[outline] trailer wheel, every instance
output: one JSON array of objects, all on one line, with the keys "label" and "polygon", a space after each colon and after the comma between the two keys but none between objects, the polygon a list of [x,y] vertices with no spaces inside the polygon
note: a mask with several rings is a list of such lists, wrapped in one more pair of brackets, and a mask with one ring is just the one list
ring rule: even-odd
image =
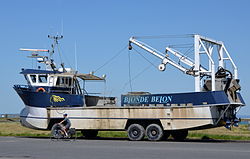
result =
[{"label": "trailer wheel", "polygon": [[145,136],[145,131],[144,127],[139,124],[131,124],[128,128],[128,130],[127,131],[129,140],[136,141],[142,140]]},{"label": "trailer wheel", "polygon": [[162,139],[164,133],[163,132],[162,128],[157,124],[149,124],[151,125],[147,126],[146,131],[146,135],[147,133],[148,140],[153,141],[158,141]]},{"label": "trailer wheel", "polygon": [[178,141],[182,141],[185,140],[188,134],[188,130],[175,130],[177,131],[172,131],[171,134],[174,139],[174,140]]},{"label": "trailer wheel", "polygon": [[96,130],[84,130],[80,132],[83,133],[81,134],[87,138],[96,138],[98,134],[98,131]]}]

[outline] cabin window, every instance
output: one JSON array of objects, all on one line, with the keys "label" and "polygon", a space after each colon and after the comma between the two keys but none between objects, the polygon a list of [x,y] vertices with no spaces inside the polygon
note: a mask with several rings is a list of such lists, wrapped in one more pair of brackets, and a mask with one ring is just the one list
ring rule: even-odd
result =
[{"label": "cabin window", "polygon": [[39,83],[47,83],[47,75],[39,75],[38,77]]},{"label": "cabin window", "polygon": [[56,85],[59,86],[68,87],[72,86],[72,78],[70,77],[58,77],[57,80]]},{"label": "cabin window", "polygon": [[36,83],[36,75],[30,75],[31,81],[34,83]]}]

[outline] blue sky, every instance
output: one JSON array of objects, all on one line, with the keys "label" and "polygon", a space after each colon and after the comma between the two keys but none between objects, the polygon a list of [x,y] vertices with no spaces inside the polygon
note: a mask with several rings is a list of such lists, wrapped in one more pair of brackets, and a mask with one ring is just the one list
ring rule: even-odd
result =
[{"label": "blue sky", "polygon": [[[23,52],[18,51],[19,48],[48,48],[51,42],[47,37],[48,34],[55,34],[63,32],[64,39],[60,42],[66,65],[74,67],[74,51],[76,42],[78,65],[78,70],[87,73],[96,69],[112,57],[128,43],[128,39],[132,36],[161,35],[199,34],[223,41],[239,69],[239,76],[242,89],[241,93],[247,104],[247,106],[241,109],[240,114],[245,115],[250,115],[250,109],[248,106],[250,102],[250,78],[249,63],[250,55],[249,51],[250,39],[250,1],[244,0],[237,1],[231,0],[211,0],[207,1],[193,0],[188,1],[184,0],[177,0],[173,1],[163,0],[128,0],[124,1],[114,0],[93,0],[89,1],[83,0],[45,0],[41,1],[27,0],[9,0],[0,2],[0,39],[1,53],[0,71],[1,75],[0,90],[0,96],[1,102],[0,113],[19,113],[24,106],[21,100],[12,88],[13,84],[26,84],[22,77],[19,73],[22,68],[27,68],[31,67],[31,60],[26,58],[27,54]],[[149,67],[147,70],[132,82],[133,91],[148,91],[152,93],[189,92],[194,90],[194,79],[171,67],[164,72],[160,72],[153,67]],[[96,72],[97,75],[107,74],[106,93],[108,95],[120,96],[120,94],[130,91],[130,87],[125,84],[129,81],[128,72],[128,52],[126,49],[121,55],[104,67]],[[131,76],[133,77],[149,66],[147,62],[136,54],[130,53],[131,67]],[[165,46],[171,39],[158,39],[158,41],[147,41],[154,47],[163,51]],[[96,85],[103,90],[105,86],[103,83],[89,83],[89,89],[97,93]],[[144,55],[157,64],[161,62],[149,55]]]}]

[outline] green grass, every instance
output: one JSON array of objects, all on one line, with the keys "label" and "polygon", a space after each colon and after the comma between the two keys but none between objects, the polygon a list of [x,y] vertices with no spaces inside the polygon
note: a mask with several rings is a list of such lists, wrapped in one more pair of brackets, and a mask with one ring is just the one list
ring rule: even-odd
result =
[{"label": "green grass", "polygon": [[35,130],[24,127],[18,122],[12,122],[7,120],[5,121],[4,122],[2,118],[2,121],[0,123],[0,136],[33,136],[35,137],[49,136],[50,132],[50,131]]},{"label": "green grass", "polygon": [[[241,125],[237,128],[234,128],[233,127],[231,131],[223,127],[201,130],[189,131],[188,139],[192,139],[213,140],[249,140],[250,142],[250,132],[247,125]],[[7,121],[6,122],[2,121],[0,123],[0,136],[18,136],[39,137],[49,137],[50,135],[50,131],[36,130],[31,129],[21,126],[19,122],[15,122]],[[99,137],[108,138],[127,138],[127,133],[124,131],[100,131],[98,134]],[[77,136],[81,136],[80,132],[79,131]]]},{"label": "green grass", "polygon": [[42,134],[38,133],[37,134],[31,133],[0,133],[0,136],[16,136],[31,137],[48,137],[51,135],[48,133],[40,133]]},{"label": "green grass", "polygon": [[246,136],[242,136],[226,135],[214,134],[210,134],[194,133],[189,133],[188,138],[193,139],[193,138],[195,139],[210,140],[214,140],[212,139],[217,140],[250,140],[250,137]]},{"label": "green grass", "polygon": [[113,138],[111,137],[118,138],[127,138],[127,134],[126,131],[100,131],[98,134],[99,137],[108,137]]},{"label": "green grass", "polygon": [[[250,140],[250,137],[248,136],[243,136],[229,135],[213,134],[198,133],[193,131],[190,131],[188,137],[186,138],[190,139],[194,139],[209,140]],[[124,131],[119,132],[121,131],[115,132],[117,131],[112,132],[108,131],[102,131],[98,133],[99,138],[100,137],[106,137],[123,138],[127,138],[127,133]],[[169,138],[171,139],[171,135]]]}]

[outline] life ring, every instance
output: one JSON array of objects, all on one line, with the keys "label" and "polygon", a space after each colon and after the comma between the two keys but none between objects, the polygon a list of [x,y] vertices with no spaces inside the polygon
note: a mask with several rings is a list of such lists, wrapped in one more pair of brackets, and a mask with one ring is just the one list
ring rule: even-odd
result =
[{"label": "life ring", "polygon": [[36,92],[46,92],[46,90],[42,87],[41,87],[37,89]]}]

